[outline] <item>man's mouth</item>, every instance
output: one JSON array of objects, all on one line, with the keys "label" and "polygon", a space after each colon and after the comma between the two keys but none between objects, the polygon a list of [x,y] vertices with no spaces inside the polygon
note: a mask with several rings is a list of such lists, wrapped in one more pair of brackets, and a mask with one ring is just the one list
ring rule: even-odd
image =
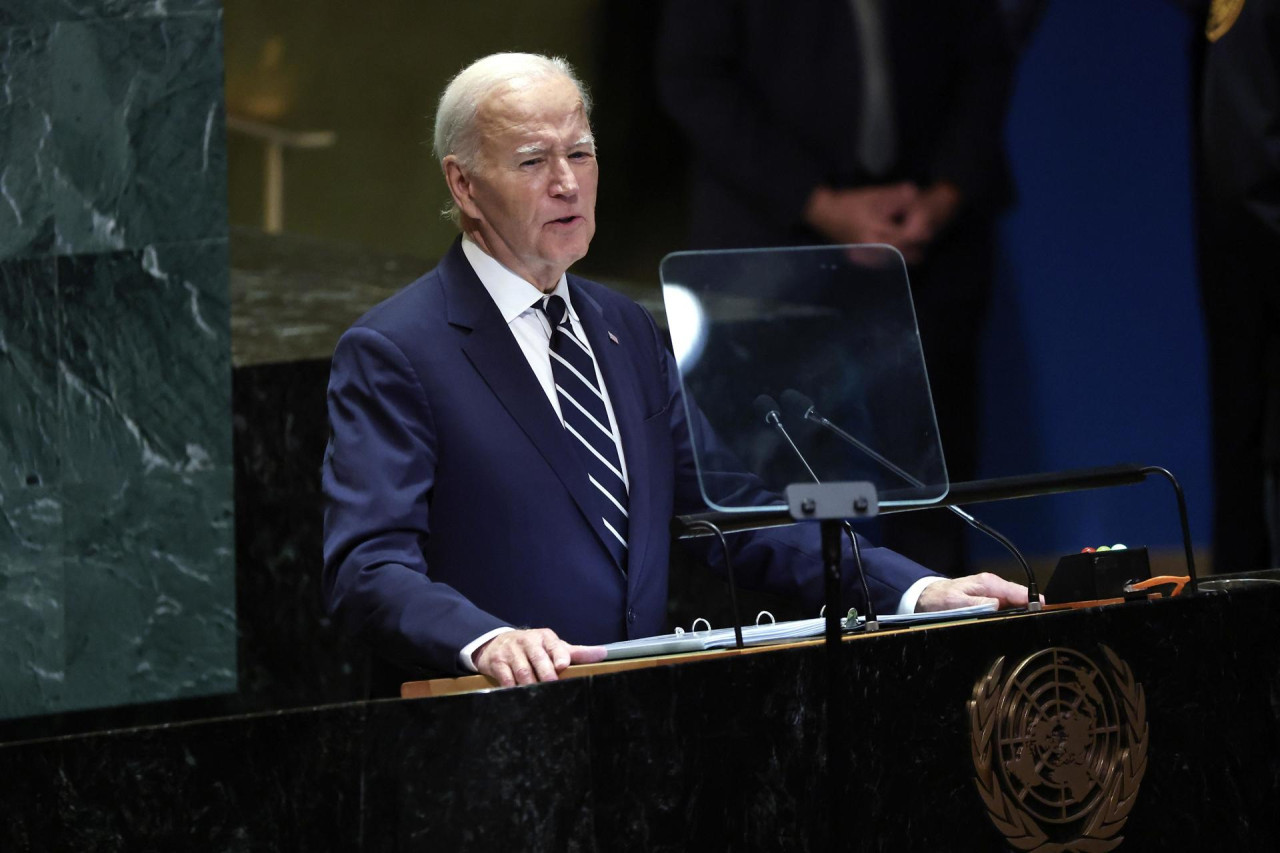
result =
[{"label": "man's mouth", "polygon": [[552,223],[565,225],[570,224],[582,218],[576,215],[568,216],[552,220]]}]

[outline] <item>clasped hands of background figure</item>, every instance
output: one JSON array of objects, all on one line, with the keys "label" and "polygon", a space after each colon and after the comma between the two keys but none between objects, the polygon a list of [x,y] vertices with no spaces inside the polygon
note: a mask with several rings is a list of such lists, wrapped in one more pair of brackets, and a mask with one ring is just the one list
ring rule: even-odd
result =
[{"label": "clasped hands of background figure", "polygon": [[[605,658],[605,649],[600,646],[579,646],[564,642],[549,628],[506,631],[494,637],[474,652],[472,659],[477,671],[504,686],[557,680],[559,674],[571,665],[599,662]],[[994,603],[1000,608],[1025,606],[1028,601],[1028,589],[989,572],[953,579],[939,579],[925,588],[917,601],[916,612],[925,612]]]},{"label": "clasped hands of background figure", "polygon": [[917,264],[922,260],[930,244],[954,217],[961,201],[958,189],[951,182],[942,181],[923,189],[909,182],[836,190],[825,187],[815,189],[806,203],[804,217],[809,225],[835,244],[886,243],[898,249],[909,264]]}]

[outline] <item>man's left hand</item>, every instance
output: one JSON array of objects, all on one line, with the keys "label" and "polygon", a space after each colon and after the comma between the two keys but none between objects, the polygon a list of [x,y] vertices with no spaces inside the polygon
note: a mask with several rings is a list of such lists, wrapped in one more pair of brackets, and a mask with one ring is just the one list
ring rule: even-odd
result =
[{"label": "man's left hand", "polygon": [[1028,589],[1023,585],[1008,581],[994,574],[983,573],[952,579],[939,580],[927,586],[921,593],[916,605],[916,612],[928,612],[994,603],[1000,608],[1025,606],[1028,602]]}]

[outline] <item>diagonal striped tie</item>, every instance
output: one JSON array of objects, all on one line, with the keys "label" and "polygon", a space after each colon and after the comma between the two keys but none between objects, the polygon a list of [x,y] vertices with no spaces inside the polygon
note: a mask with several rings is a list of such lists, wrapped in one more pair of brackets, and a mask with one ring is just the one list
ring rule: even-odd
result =
[{"label": "diagonal striped tie", "polygon": [[591,511],[598,516],[602,537],[625,573],[628,530],[627,492],[620,465],[616,441],[597,380],[595,361],[586,344],[574,334],[563,297],[552,295],[541,300],[534,306],[544,312],[551,325],[550,356],[553,375],[565,429],[575,438],[574,444],[588,475],[595,504]]}]

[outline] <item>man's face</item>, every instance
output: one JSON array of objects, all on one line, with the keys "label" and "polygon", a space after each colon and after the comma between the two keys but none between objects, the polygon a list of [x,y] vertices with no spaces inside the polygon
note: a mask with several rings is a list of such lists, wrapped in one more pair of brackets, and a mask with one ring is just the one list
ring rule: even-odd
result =
[{"label": "man's face", "polygon": [[578,93],[571,81],[556,76],[500,89],[478,108],[475,128],[481,143],[472,169],[466,169],[451,155],[445,158],[446,179],[463,214],[472,221],[470,230],[479,245],[502,264],[544,291],[552,290],[561,275],[574,262],[586,255],[595,228],[594,213],[598,176],[593,137]]}]

